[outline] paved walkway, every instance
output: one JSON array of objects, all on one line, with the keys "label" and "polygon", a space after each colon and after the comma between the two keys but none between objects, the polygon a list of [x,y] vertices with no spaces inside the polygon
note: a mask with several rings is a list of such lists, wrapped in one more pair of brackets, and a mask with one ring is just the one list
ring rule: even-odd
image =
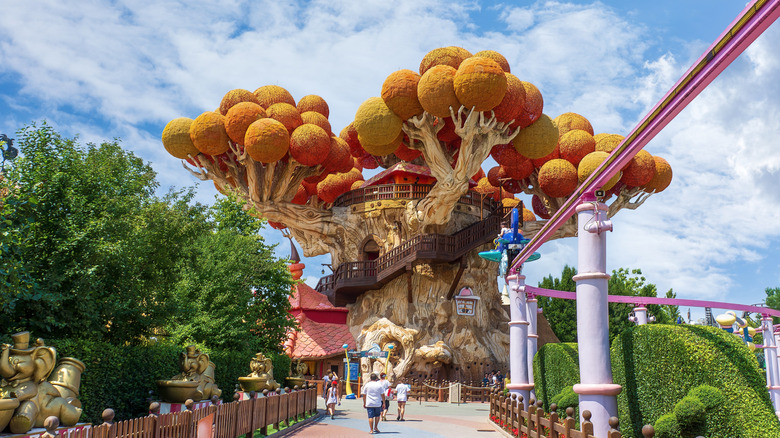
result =
[{"label": "paved walkway", "polygon": [[[415,437],[440,438],[461,437],[492,437],[499,438],[503,435],[496,431],[489,422],[489,405],[485,403],[456,404],[414,401],[407,404],[404,422],[396,421],[397,403],[393,400],[387,417],[389,421],[382,421],[379,425],[380,434],[372,435],[368,433],[368,425],[366,411],[362,408],[362,399],[352,400],[343,399],[341,406],[337,406],[335,420],[325,415],[283,436],[286,437],[346,437]],[[321,397],[318,402],[319,411],[325,413],[324,401]]]}]

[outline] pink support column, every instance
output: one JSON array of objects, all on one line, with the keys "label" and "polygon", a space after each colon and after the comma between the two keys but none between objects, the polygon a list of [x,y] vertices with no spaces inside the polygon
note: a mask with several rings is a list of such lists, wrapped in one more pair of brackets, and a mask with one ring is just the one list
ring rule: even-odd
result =
[{"label": "pink support column", "polygon": [[578,274],[572,278],[576,281],[577,309],[577,331],[580,373],[580,383],[575,385],[573,389],[579,396],[579,409],[582,422],[582,413],[586,410],[592,413],[591,421],[594,426],[594,435],[598,437],[607,437],[610,429],[608,422],[609,418],[617,415],[617,405],[616,396],[622,390],[621,386],[613,383],[610,358],[608,328],[608,281],[610,277],[606,272],[606,231],[612,231],[612,225],[606,214],[607,206],[591,197],[576,207],[578,218]]},{"label": "pink support column", "polygon": [[[528,294],[526,304],[528,320],[529,322],[527,347],[528,351],[527,355],[528,367],[528,382],[533,387],[534,383],[533,364],[533,360],[536,353],[538,344],[537,323],[537,314],[538,304],[537,300],[533,294]],[[534,390],[532,388],[530,392],[533,398],[536,398]]]},{"label": "pink support column", "polygon": [[528,338],[528,325],[525,288],[525,276],[518,274],[511,274],[506,277],[509,286],[510,306],[510,320],[509,324],[510,346],[510,382],[507,386],[510,393],[515,393],[523,397],[523,401],[527,405],[533,385],[529,383],[528,358],[527,342]]},{"label": "pink support column", "polygon": [[776,414],[780,418],[780,371],[778,368],[778,359],[777,344],[775,340],[773,322],[772,318],[765,314],[762,320],[762,333],[764,341],[764,351],[766,367],[767,385],[769,392]]}]

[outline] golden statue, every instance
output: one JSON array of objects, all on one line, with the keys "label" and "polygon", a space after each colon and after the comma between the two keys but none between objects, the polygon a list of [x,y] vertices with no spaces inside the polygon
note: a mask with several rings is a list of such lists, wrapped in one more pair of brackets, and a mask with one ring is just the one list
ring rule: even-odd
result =
[{"label": "golden statue", "polygon": [[24,433],[35,427],[42,427],[47,417],[56,416],[62,425],[71,426],[77,423],[82,411],[78,395],[81,374],[86,366],[76,358],[63,358],[55,370],[56,352],[54,348],[46,346],[41,338],[37,339],[33,347],[29,347],[30,333],[26,331],[12,335],[13,345],[3,344],[0,359],[0,374],[3,378],[0,382],[0,432],[8,426],[11,433],[19,434]]},{"label": "golden statue", "polygon": [[215,395],[219,397],[222,392],[215,383],[215,365],[210,360],[208,354],[203,353],[193,345],[188,345],[180,355],[180,361],[179,366],[181,373],[168,380],[157,380],[157,386],[159,395],[163,401],[174,403],[183,403],[188,399],[195,401],[209,399]]},{"label": "golden statue", "polygon": [[272,392],[281,386],[273,379],[273,365],[271,359],[265,357],[263,353],[257,353],[250,363],[251,372],[249,376],[243,377],[239,377],[239,382],[243,391],[248,392],[253,391],[260,392],[266,389]]},{"label": "golden statue", "polygon": [[304,374],[308,372],[308,365],[301,362],[299,358],[295,363],[291,363],[291,377],[287,377],[285,380],[286,384],[289,388],[294,388],[295,386],[302,387],[305,382]]}]

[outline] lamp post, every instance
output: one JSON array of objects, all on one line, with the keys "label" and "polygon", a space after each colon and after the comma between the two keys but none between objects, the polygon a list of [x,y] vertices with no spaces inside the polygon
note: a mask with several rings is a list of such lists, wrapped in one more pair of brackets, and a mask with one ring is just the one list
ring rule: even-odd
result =
[{"label": "lamp post", "polygon": [[348,348],[349,348],[348,344],[343,344],[342,347],[345,351],[346,363],[347,363],[346,378],[346,399],[356,399],[356,395],[352,393],[351,386],[351,368],[349,358]]},{"label": "lamp post", "polygon": [[391,355],[394,348],[394,344],[390,343],[392,344],[388,344],[387,348],[388,350],[388,355],[386,359],[385,368],[384,372],[386,375],[388,371],[388,367],[390,360]]}]

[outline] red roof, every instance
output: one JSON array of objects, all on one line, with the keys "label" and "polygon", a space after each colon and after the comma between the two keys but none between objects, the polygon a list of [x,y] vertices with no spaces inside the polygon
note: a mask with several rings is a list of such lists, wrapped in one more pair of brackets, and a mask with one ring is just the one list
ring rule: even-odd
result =
[{"label": "red roof", "polygon": [[347,308],[334,307],[325,296],[304,283],[298,283],[290,299],[291,307],[290,313],[296,316],[300,330],[288,333],[288,338],[284,345],[285,352],[294,359],[320,359],[344,353],[342,346],[347,343],[350,349],[356,349],[356,342],[346,323]]}]

